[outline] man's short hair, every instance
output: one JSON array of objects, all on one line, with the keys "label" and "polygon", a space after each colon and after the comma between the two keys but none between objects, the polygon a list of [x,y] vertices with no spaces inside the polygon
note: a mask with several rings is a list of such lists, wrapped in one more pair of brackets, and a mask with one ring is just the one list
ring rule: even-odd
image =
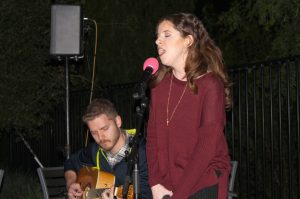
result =
[{"label": "man's short hair", "polygon": [[105,114],[108,118],[113,119],[118,116],[118,114],[113,104],[113,103],[108,100],[103,98],[98,98],[100,99],[95,99],[88,105],[84,114],[82,118],[82,120],[86,123],[100,116],[100,115]]}]

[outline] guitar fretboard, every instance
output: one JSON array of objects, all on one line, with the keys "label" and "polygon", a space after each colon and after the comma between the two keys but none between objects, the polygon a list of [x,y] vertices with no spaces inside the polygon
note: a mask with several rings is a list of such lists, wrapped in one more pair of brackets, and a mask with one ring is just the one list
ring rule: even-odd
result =
[{"label": "guitar fretboard", "polygon": [[101,194],[107,189],[91,189],[87,191],[86,194],[86,199],[101,199]]}]

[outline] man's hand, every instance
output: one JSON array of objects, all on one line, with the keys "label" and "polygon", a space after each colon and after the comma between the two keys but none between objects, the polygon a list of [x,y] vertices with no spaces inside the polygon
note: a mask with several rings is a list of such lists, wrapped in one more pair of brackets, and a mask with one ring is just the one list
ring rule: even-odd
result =
[{"label": "man's hand", "polygon": [[69,186],[68,191],[68,198],[71,199],[76,199],[78,196],[82,196],[83,192],[81,189],[80,184],[76,183],[73,183]]},{"label": "man's hand", "polygon": [[112,188],[104,190],[101,195],[102,199],[114,199],[114,187],[112,187]]},{"label": "man's hand", "polygon": [[167,189],[162,185],[161,184],[157,184],[157,185],[151,187],[152,195],[153,195],[153,199],[161,199],[166,195],[172,196],[173,194],[173,192]]}]

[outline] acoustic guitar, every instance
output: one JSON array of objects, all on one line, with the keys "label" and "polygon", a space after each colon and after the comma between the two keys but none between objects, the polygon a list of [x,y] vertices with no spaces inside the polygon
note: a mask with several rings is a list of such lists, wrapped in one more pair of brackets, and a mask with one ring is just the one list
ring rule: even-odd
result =
[{"label": "acoustic guitar", "polygon": [[[97,168],[89,167],[85,167],[81,168],[78,174],[77,183],[81,184],[81,188],[83,191],[83,195],[78,199],[102,199],[101,194],[107,189],[109,189],[114,186],[115,182],[115,176],[112,174],[108,172],[103,171],[99,171]],[[118,187],[115,187],[114,194],[117,198],[124,198],[122,197],[122,193],[123,191],[122,186]],[[133,191],[133,187],[134,186],[130,185],[126,199],[133,199],[134,197]]]}]

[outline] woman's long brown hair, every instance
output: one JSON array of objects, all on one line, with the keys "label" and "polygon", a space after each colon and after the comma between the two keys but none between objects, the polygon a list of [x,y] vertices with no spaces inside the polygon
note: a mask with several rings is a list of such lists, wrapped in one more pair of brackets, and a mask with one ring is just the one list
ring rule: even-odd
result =
[{"label": "woman's long brown hair", "polygon": [[[173,24],[175,29],[179,31],[182,37],[192,36],[194,40],[193,44],[189,48],[188,53],[186,61],[185,71],[188,84],[189,88],[196,94],[198,89],[195,81],[199,76],[207,72],[208,70],[211,71],[219,77],[223,81],[225,90],[225,107],[227,108],[231,107],[232,102],[230,89],[231,83],[227,72],[225,67],[223,63],[223,59],[221,50],[216,46],[214,42],[210,37],[203,25],[201,21],[194,15],[186,13],[178,13],[170,15],[164,17],[159,20],[158,25],[165,21],[169,21]],[[166,74],[171,73],[172,69],[162,64],[151,82],[151,86],[155,87],[165,76]]]}]

